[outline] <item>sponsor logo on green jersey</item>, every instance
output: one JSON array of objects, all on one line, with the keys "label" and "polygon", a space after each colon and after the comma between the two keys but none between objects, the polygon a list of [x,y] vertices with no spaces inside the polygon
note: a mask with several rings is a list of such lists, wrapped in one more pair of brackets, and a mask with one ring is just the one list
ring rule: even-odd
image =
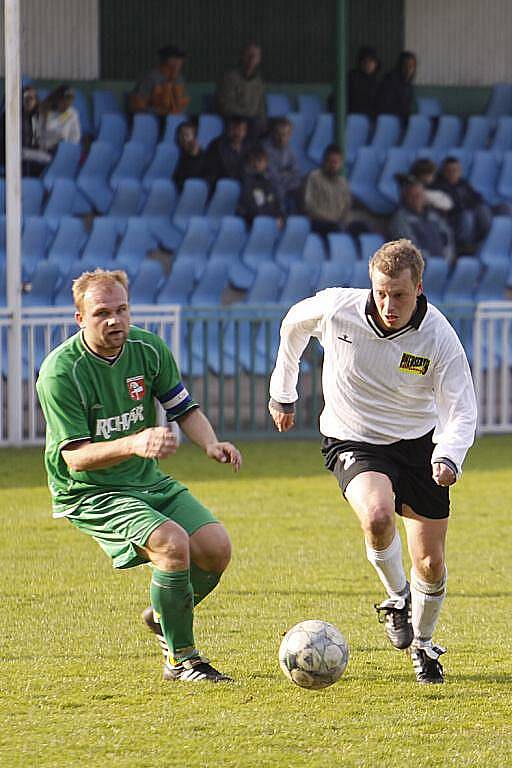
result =
[{"label": "sponsor logo on green jersey", "polygon": [[141,404],[124,413],[106,418],[96,420],[96,436],[101,437],[107,440],[111,438],[112,433],[125,432],[130,430],[132,426],[140,422],[144,422],[144,405]]}]

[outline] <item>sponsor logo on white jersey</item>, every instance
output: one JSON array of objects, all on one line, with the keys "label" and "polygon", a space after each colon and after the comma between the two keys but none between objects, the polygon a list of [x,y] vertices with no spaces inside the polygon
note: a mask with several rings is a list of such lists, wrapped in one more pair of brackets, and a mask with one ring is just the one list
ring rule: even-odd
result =
[{"label": "sponsor logo on white jersey", "polygon": [[129,431],[135,423],[144,422],[144,405],[138,405],[130,410],[121,414],[102,419],[98,419],[96,423],[96,436],[101,436],[108,441],[113,433],[124,432]]}]

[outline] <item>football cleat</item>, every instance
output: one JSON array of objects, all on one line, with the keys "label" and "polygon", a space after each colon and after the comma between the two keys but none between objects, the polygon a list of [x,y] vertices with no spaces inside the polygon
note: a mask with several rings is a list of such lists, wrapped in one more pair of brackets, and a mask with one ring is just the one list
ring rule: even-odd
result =
[{"label": "football cleat", "polygon": [[410,592],[406,595],[399,598],[389,598],[381,603],[374,606],[377,612],[380,623],[384,623],[387,636],[390,641],[395,648],[402,650],[408,649],[413,640],[413,630],[411,620],[411,601]]},{"label": "football cleat", "polygon": [[198,682],[207,681],[216,683],[221,682],[232,682],[232,678],[220,672],[210,665],[209,660],[204,657],[197,656],[174,665],[167,661],[164,667],[163,676],[165,680],[169,680],[189,682]]},{"label": "football cleat", "polygon": [[162,651],[165,661],[168,658],[169,650],[167,643],[164,637],[161,625],[155,617],[154,609],[150,606],[144,610],[142,614],[142,618],[149,630],[155,634],[158,643]]},{"label": "football cleat", "polygon": [[416,676],[416,680],[420,683],[425,684],[440,684],[444,683],[443,669],[438,660],[440,656],[446,652],[442,647],[431,645],[430,646],[420,647],[413,646],[411,649],[411,657]]}]

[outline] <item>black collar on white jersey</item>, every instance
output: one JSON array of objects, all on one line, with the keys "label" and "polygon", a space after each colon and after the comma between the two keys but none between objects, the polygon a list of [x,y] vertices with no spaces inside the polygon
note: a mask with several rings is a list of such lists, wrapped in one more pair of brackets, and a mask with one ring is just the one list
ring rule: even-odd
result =
[{"label": "black collar on white jersey", "polygon": [[427,310],[427,300],[423,293],[417,297],[417,303],[416,308],[407,325],[395,331],[391,329],[382,329],[377,321],[378,315],[378,311],[374,299],[372,291],[370,291],[366,304],[365,310],[366,318],[370,326],[379,337],[384,338],[395,338],[405,333],[411,329],[418,329],[426,314]]}]

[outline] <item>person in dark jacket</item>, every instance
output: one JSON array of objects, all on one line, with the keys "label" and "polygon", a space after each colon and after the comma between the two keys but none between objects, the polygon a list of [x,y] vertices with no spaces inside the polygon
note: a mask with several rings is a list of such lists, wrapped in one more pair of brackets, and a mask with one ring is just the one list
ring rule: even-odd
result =
[{"label": "person in dark jacket", "polygon": [[413,109],[414,96],[412,82],[416,73],[417,61],[415,54],[409,51],[402,51],[399,56],[395,68],[386,74],[379,88],[377,96],[377,112],[397,115],[405,123],[408,119]]},{"label": "person in dark jacket", "polygon": [[263,146],[257,144],[248,153],[246,166],[242,181],[241,191],[238,209],[238,214],[244,217],[249,226],[256,216],[264,215],[276,218],[278,225],[282,227],[283,219],[283,211],[277,190],[268,173],[268,156]]},{"label": "person in dark jacket", "polygon": [[180,150],[179,158],[173,175],[173,179],[179,191],[183,188],[184,182],[189,178],[200,178],[204,175],[205,153],[198,143],[197,136],[197,125],[191,121],[185,121],[178,126],[176,139]]},{"label": "person in dark jacket", "polygon": [[371,47],[362,47],[359,49],[357,66],[349,72],[348,79],[348,113],[356,113],[365,114],[372,118],[375,116],[377,107],[376,103],[378,84],[377,78],[380,67],[380,63],[375,49]]},{"label": "person in dark jacket", "polygon": [[226,122],[225,130],[221,136],[211,141],[206,150],[204,174],[212,188],[219,178],[231,178],[241,181],[243,174],[248,150],[247,133],[247,121],[244,117],[233,115]]}]

